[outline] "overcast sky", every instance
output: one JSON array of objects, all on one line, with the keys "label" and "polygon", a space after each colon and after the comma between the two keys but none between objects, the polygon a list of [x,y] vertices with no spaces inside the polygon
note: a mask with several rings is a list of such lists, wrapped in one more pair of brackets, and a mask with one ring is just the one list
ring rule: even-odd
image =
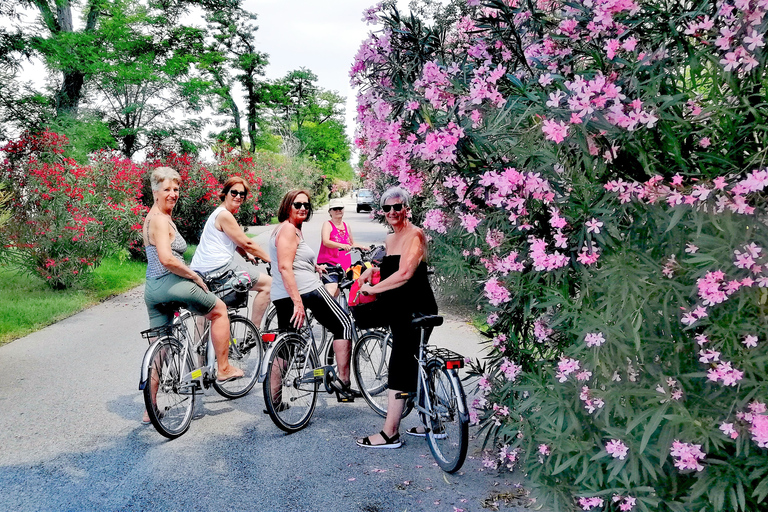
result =
[{"label": "overcast sky", "polygon": [[[354,136],[355,102],[356,92],[349,86],[349,71],[354,57],[361,43],[375,27],[362,22],[362,11],[375,4],[379,0],[243,0],[243,7],[250,12],[256,13],[259,28],[256,34],[257,49],[270,55],[266,74],[268,79],[282,78],[290,71],[305,67],[313,71],[318,77],[318,85],[325,89],[335,91],[347,98],[346,111],[347,132],[352,142]],[[45,70],[41,65],[25,67],[22,79],[32,79],[40,85],[44,82]],[[34,25],[36,10],[27,10],[22,23]],[[407,8],[407,0],[397,0],[401,9]],[[188,20],[203,27],[203,19],[198,21]]]}]

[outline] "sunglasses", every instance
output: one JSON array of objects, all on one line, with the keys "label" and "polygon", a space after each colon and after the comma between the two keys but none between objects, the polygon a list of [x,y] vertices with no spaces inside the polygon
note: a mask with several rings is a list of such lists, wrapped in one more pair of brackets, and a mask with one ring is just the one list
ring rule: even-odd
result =
[{"label": "sunglasses", "polygon": [[312,205],[308,202],[293,202],[292,204],[295,209],[298,210],[302,209],[302,207],[306,210],[310,210],[311,206]]},{"label": "sunglasses", "polygon": [[330,211],[343,211],[344,209],[344,207],[333,207],[335,208],[330,208]]},{"label": "sunglasses", "polygon": [[244,199],[247,197],[248,192],[246,191],[240,191],[232,190],[232,188],[229,192],[232,197],[236,198],[238,195]]},{"label": "sunglasses", "polygon": [[382,210],[386,213],[388,213],[393,208],[395,212],[399,212],[403,209],[405,205],[401,203],[396,203],[398,204],[388,205],[384,205],[382,206]]}]

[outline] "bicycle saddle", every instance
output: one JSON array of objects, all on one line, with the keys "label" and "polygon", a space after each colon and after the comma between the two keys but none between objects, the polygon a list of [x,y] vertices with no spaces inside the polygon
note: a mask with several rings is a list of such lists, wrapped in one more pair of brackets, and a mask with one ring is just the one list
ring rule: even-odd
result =
[{"label": "bicycle saddle", "polygon": [[443,317],[439,315],[426,315],[415,317],[412,321],[412,326],[415,328],[422,328],[435,327],[439,326],[443,324]]}]

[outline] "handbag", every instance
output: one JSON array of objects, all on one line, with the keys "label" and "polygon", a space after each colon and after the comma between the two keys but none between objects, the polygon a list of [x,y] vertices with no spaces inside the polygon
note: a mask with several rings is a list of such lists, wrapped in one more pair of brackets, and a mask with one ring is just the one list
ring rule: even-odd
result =
[{"label": "handbag", "polygon": [[[348,305],[352,307],[373,302],[376,298],[376,295],[365,295],[359,292],[359,285],[356,279],[351,286],[348,301]],[[371,284],[376,284],[380,282],[380,273],[377,272],[372,275]]]}]

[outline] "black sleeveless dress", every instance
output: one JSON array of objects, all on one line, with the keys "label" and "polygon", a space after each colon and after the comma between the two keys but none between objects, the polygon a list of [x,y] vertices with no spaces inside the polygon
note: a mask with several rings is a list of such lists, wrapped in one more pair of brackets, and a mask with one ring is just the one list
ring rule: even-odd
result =
[{"label": "black sleeveless dress", "polygon": [[[389,363],[388,384],[390,389],[406,392],[416,391],[418,370],[417,360],[420,338],[420,330],[410,327],[414,315],[437,314],[438,310],[434,295],[429,283],[426,264],[421,261],[412,277],[402,286],[379,294],[377,312],[388,322],[393,334],[393,343]],[[399,269],[400,255],[384,256],[380,269],[382,281],[392,275]]]}]

